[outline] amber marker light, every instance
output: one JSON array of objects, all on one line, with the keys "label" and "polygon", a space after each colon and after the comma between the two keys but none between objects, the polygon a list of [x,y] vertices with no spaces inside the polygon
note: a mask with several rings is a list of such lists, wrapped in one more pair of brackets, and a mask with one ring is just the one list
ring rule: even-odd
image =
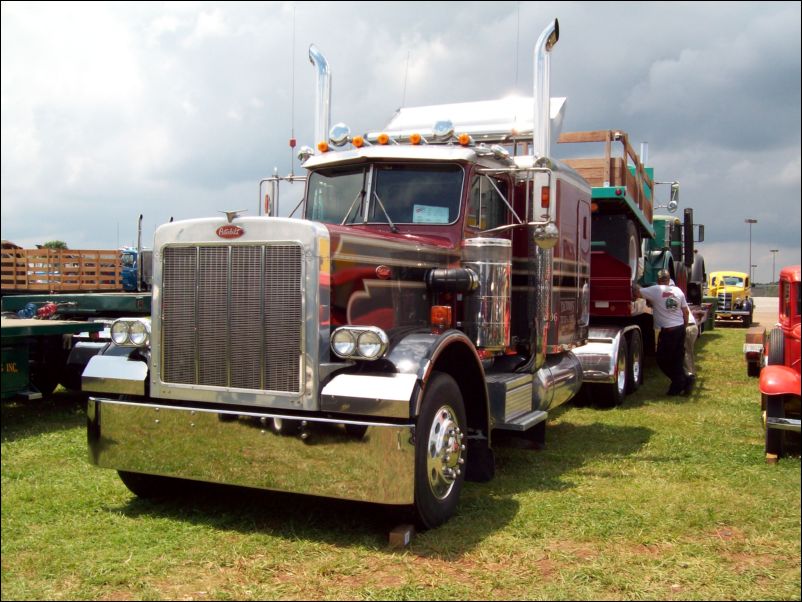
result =
[{"label": "amber marker light", "polygon": [[440,331],[441,330],[451,327],[452,323],[452,308],[449,306],[436,305],[431,307],[430,314],[430,323],[433,329]]},{"label": "amber marker light", "polygon": [[545,186],[541,188],[541,208],[549,208],[550,204],[550,188]]},{"label": "amber marker light", "polygon": [[352,145],[357,148],[361,148],[364,144],[364,138],[358,135],[353,137],[352,141]]},{"label": "amber marker light", "polygon": [[420,134],[418,133],[412,133],[409,138],[410,143],[413,145],[419,145],[421,142],[422,138]]},{"label": "amber marker light", "polygon": [[593,213],[597,213],[599,209],[599,207],[598,203],[594,202],[592,202],[591,205],[591,212]]},{"label": "amber marker light", "polygon": [[458,136],[458,141],[460,145],[465,146],[469,145],[471,141],[471,139],[470,135],[466,133],[463,133]]},{"label": "amber marker light", "polygon": [[329,146],[327,142],[323,141],[322,141],[317,144],[317,148],[319,152],[324,153],[328,152],[329,150]]},{"label": "amber marker light", "polygon": [[389,143],[390,139],[389,135],[385,133],[382,133],[378,135],[377,140],[380,145],[386,145]]}]

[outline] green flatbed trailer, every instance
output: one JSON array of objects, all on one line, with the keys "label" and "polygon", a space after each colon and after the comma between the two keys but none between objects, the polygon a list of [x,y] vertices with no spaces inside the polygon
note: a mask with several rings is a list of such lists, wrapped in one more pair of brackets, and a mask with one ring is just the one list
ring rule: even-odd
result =
[{"label": "green flatbed trailer", "polygon": [[21,310],[29,303],[33,303],[39,306],[49,302],[55,302],[59,307],[59,315],[64,317],[75,318],[107,317],[112,318],[123,316],[150,315],[151,305],[151,292],[138,292],[134,293],[99,293],[5,295],[2,299],[2,312],[17,312]]},{"label": "green flatbed trailer", "polygon": [[24,319],[11,319],[3,317],[0,321],[0,346],[2,350],[2,384],[0,398],[5,399],[17,396],[36,399],[52,392],[58,382],[61,368],[69,352],[64,345],[64,338],[83,332],[100,332],[105,327],[102,322]]}]

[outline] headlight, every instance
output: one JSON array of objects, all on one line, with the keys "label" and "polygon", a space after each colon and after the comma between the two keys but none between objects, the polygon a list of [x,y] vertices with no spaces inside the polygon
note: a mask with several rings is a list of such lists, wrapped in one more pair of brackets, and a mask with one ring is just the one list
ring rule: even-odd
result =
[{"label": "headlight", "polygon": [[146,324],[141,321],[130,322],[129,337],[131,343],[136,346],[143,346],[148,342],[149,334],[149,330]]},{"label": "headlight", "polygon": [[128,341],[129,331],[129,322],[119,320],[114,322],[111,328],[111,338],[114,343],[119,346],[125,345]]},{"label": "headlight", "polygon": [[349,330],[345,329],[337,329],[333,335],[331,341],[332,348],[337,355],[341,357],[348,357],[352,355],[356,347],[355,339]]},{"label": "headlight", "polygon": [[331,337],[331,348],[337,356],[348,359],[363,360],[376,360],[383,356],[389,346],[389,340],[385,332],[379,328],[370,326],[345,326],[335,330]]},{"label": "headlight", "polygon": [[359,335],[357,346],[360,355],[361,355],[366,359],[376,359],[382,350],[382,341],[379,335],[373,331],[366,331]]},{"label": "headlight", "polygon": [[127,347],[144,347],[149,344],[150,330],[150,320],[147,318],[142,319],[138,318],[122,318],[114,322],[111,327],[111,338],[115,345]]}]

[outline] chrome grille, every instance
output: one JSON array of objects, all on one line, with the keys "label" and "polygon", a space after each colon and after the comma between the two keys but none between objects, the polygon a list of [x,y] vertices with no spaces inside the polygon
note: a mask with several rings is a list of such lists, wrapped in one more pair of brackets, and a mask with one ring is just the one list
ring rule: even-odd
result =
[{"label": "chrome grille", "polygon": [[718,298],[718,310],[732,310],[732,293],[719,293]]},{"label": "chrome grille", "polygon": [[222,246],[164,247],[162,291],[162,380],[170,383],[299,393],[301,389],[303,320],[302,315],[302,247],[297,244],[269,244],[246,246]]}]

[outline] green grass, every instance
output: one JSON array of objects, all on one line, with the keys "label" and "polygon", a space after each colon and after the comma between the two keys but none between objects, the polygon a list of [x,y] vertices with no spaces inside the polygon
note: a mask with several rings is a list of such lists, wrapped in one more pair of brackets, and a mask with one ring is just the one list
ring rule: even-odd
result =
[{"label": "green grass", "polygon": [[534,451],[509,441],[497,446],[498,476],[488,484],[467,483],[457,515],[441,528],[416,535],[408,549],[389,550],[386,536],[395,523],[393,511],[378,506],[235,488],[199,486],[173,501],[140,501],[127,491],[113,471],[92,467],[87,460],[84,407],[80,399],[60,392],[45,401],[2,403],[2,599],[625,599],[800,599],[800,458],[783,458],[776,467],[764,464],[757,381],[748,378],[741,353],[742,329],[717,329],[700,337],[698,357],[699,387],[690,398],[663,397],[668,382],[649,361],[646,384],[621,407],[607,411],[569,405],[555,412],[548,425],[546,450]]}]

